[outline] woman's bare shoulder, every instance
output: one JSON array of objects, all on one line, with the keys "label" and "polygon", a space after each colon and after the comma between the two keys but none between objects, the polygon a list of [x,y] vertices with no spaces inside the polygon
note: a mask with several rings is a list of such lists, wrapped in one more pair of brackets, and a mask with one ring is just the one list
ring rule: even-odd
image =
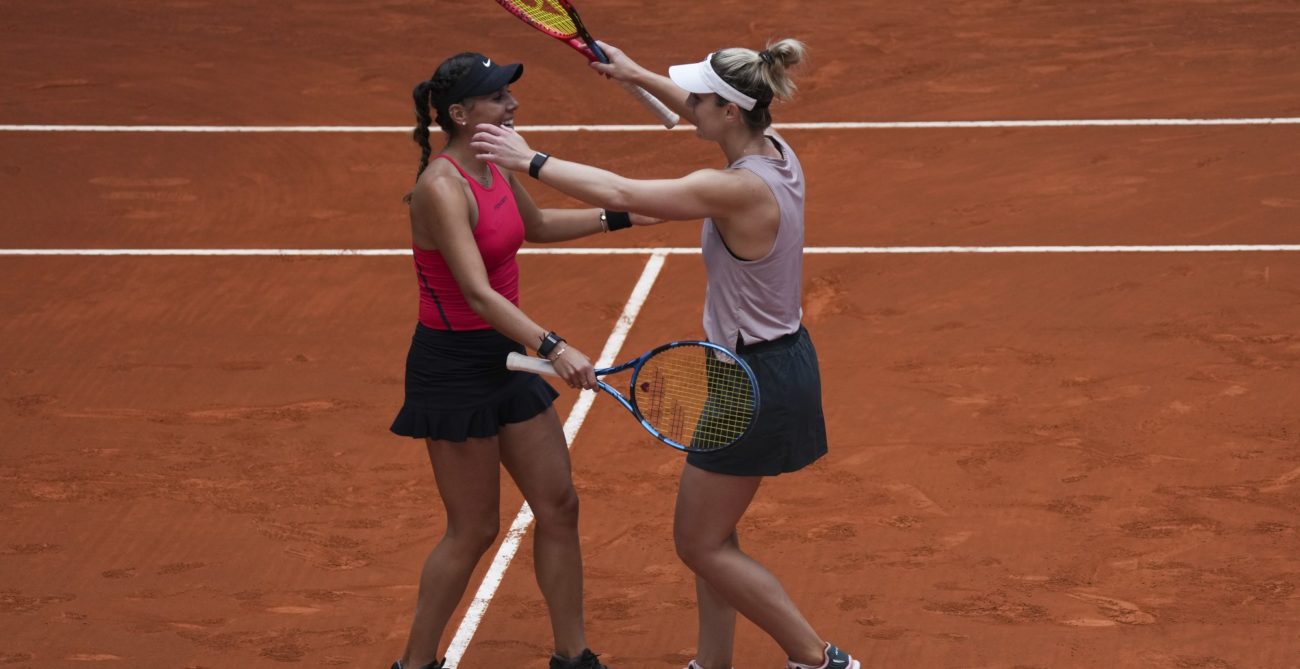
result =
[{"label": "woman's bare shoulder", "polygon": [[444,160],[433,160],[417,180],[412,192],[412,202],[428,205],[438,200],[451,197],[463,196],[467,187],[467,183],[464,176],[449,162]]}]

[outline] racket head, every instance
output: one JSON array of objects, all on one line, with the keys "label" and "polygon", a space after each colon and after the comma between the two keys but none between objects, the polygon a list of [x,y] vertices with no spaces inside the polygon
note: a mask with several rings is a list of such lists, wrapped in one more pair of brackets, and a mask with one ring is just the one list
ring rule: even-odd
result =
[{"label": "racket head", "polygon": [[563,7],[574,25],[576,30],[576,37],[586,48],[585,50],[575,46],[585,53],[591,59],[604,64],[608,64],[609,60],[594,38],[584,25],[576,8],[567,0],[554,0]]},{"label": "racket head", "polygon": [[578,29],[571,17],[566,3],[561,3],[556,0],[496,0],[499,4],[517,17],[535,28],[557,39],[567,40],[578,36]]},{"label": "racket head", "polygon": [[630,379],[628,400],[638,418],[649,432],[672,447],[689,452],[712,452],[732,446],[748,434],[758,416],[760,401],[758,383],[749,365],[725,347],[702,341],[678,341],[659,346],[638,359]]},{"label": "racket head", "polygon": [[563,41],[592,61],[607,63],[608,59],[599,48],[594,39],[582,24],[575,8],[566,0],[497,0],[498,4],[532,27],[552,37]]}]

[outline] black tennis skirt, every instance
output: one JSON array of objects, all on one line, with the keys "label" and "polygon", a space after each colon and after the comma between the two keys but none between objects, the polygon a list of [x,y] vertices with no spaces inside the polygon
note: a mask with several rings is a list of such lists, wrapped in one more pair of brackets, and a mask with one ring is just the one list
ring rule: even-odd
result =
[{"label": "black tennis skirt", "polygon": [[558,393],[545,381],[535,374],[508,370],[504,365],[509,352],[524,352],[524,347],[495,330],[453,331],[436,330],[417,323],[406,361],[404,404],[389,429],[400,436],[459,442],[469,438],[495,437],[502,425],[525,421],[538,415],[551,406]]},{"label": "black tennis skirt", "polygon": [[749,364],[757,379],[760,396],[760,407],[757,421],[743,439],[733,446],[717,451],[689,453],[686,460],[690,465],[715,473],[744,476],[773,476],[802,469],[827,453],[828,448],[822,404],[820,375],[816,352],[808,332],[802,325],[798,331],[777,339],[738,347],[737,354]]}]

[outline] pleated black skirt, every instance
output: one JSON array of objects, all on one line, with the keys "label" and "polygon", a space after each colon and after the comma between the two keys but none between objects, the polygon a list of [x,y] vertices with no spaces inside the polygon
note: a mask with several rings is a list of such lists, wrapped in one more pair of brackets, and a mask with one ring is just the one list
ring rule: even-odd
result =
[{"label": "pleated black skirt", "polygon": [[389,429],[400,436],[452,441],[495,436],[502,425],[528,420],[546,410],[559,395],[548,383],[535,374],[508,370],[504,365],[509,352],[524,352],[523,346],[494,330],[456,331],[435,330],[417,323],[406,362],[404,403]]}]

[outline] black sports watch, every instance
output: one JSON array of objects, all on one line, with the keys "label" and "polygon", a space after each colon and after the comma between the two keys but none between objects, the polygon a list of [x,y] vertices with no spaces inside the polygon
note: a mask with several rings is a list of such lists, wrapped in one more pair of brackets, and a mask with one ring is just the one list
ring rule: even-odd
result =
[{"label": "black sports watch", "polygon": [[537,349],[537,354],[541,357],[545,358],[549,356],[560,343],[565,342],[565,340],[552,331],[547,333],[542,337],[541,342]]},{"label": "black sports watch", "polygon": [[528,172],[531,177],[535,179],[540,179],[540,172],[542,165],[549,159],[550,155],[542,152],[536,152],[531,161],[528,168]]}]

